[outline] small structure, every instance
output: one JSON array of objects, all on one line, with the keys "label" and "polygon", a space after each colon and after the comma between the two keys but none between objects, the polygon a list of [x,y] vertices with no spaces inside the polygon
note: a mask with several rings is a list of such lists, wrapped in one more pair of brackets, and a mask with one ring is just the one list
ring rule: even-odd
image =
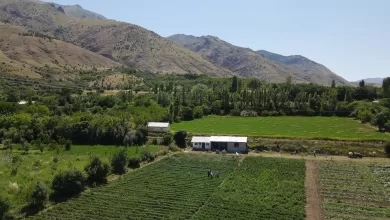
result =
[{"label": "small structure", "polygon": [[236,152],[245,153],[248,151],[247,146],[247,137],[224,136],[216,136],[206,137],[194,136],[191,141],[194,150],[202,150],[225,151],[233,153]]},{"label": "small structure", "polygon": [[192,137],[191,143],[194,150],[211,150],[211,148],[210,137]]},{"label": "small structure", "polygon": [[151,132],[159,132],[163,133],[164,132],[169,132],[170,130],[170,126],[169,122],[149,122],[147,126],[148,127],[148,131]]}]

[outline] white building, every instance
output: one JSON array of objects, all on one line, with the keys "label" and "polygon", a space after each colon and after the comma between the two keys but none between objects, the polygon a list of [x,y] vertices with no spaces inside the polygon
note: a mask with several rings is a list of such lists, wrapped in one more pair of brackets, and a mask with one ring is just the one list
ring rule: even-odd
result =
[{"label": "white building", "polygon": [[243,152],[241,153],[247,152],[247,137],[222,136],[218,136],[204,137],[194,136],[191,141],[194,150],[217,150],[221,151],[225,150],[225,151],[234,153],[235,152]]},{"label": "white building", "polygon": [[151,132],[169,132],[170,130],[170,124],[167,122],[149,122],[147,126],[148,127],[148,131]]}]

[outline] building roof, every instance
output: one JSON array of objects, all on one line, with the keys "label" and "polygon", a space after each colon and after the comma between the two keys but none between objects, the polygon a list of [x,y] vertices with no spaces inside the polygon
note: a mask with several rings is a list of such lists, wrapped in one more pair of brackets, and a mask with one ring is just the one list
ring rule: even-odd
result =
[{"label": "building roof", "polygon": [[210,137],[194,136],[191,141],[193,143],[209,143],[210,141]]},{"label": "building roof", "polygon": [[210,138],[210,142],[229,142],[242,143],[246,143],[247,141],[247,137],[243,137],[227,136],[211,136]]},{"label": "building roof", "polygon": [[169,127],[169,123],[167,122],[148,122],[148,125],[146,126],[151,127],[156,127],[163,128],[167,128]]}]

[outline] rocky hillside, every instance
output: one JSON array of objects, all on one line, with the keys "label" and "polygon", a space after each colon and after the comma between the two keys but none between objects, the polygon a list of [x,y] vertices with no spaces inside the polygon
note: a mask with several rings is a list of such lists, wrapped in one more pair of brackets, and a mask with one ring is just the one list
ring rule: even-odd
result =
[{"label": "rocky hillside", "polygon": [[94,68],[99,69],[103,69],[120,66],[120,64],[112,60],[100,55],[66,42],[54,39],[49,36],[27,31],[25,29],[0,22],[0,72],[23,76],[28,76],[34,78],[39,78],[48,74],[55,74],[60,75],[64,73],[69,73],[81,70],[86,70]]},{"label": "rocky hillside", "polygon": [[181,74],[186,73],[205,74],[213,76],[231,76],[235,74],[230,71],[221,67],[217,67],[199,55],[166,39],[161,37],[153,32],[145,29],[136,25],[110,20],[82,19],[74,18],[66,15],[50,4],[43,4],[34,2],[27,0],[0,0],[0,20],[4,22],[25,27],[30,30],[38,31],[50,35],[62,40],[81,47],[136,69],[147,71],[165,73],[176,73]]},{"label": "rocky hillside", "polygon": [[263,50],[256,51],[256,53],[268,59],[273,61],[293,68],[305,74],[307,79],[313,82],[330,82],[335,79],[336,84],[343,85],[349,83],[344,79],[337,75],[323,65],[315,62],[305,57],[298,55],[288,56],[284,56]]},{"label": "rocky hillside", "polygon": [[79,5],[62,5],[54,3],[51,4],[59,10],[62,11],[67,15],[76,18],[85,18],[90,19],[105,20],[108,19],[103,16],[94,12],[92,12],[83,8]]},{"label": "rocky hillside", "polygon": [[207,36],[197,37],[179,34],[167,38],[191,50],[200,54],[205,58],[209,60],[213,63],[219,66],[225,67],[234,72],[242,76],[246,76],[257,77],[266,81],[279,82],[284,82],[289,75],[293,76],[293,80],[296,82],[311,82],[329,85],[333,79],[339,84],[343,84],[347,83],[345,80],[333,73],[325,67],[301,56],[291,57],[283,59],[275,54],[271,57],[272,53],[264,54],[250,50],[252,49],[238,47],[212,36]]}]

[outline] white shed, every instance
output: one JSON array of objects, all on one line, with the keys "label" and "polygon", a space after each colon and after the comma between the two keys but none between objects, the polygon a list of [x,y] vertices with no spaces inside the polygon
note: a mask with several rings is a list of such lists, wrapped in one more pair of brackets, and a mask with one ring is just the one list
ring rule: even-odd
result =
[{"label": "white shed", "polygon": [[169,132],[170,130],[170,126],[169,122],[149,122],[147,126],[148,127],[148,131],[151,132]]},{"label": "white shed", "polygon": [[211,136],[210,138],[211,146],[212,150],[218,150],[220,151],[225,150],[232,153],[239,152],[243,152],[241,153],[247,152],[247,137],[224,136]]},{"label": "white shed", "polygon": [[196,150],[211,150],[211,148],[210,137],[193,136],[191,141],[193,149]]}]

